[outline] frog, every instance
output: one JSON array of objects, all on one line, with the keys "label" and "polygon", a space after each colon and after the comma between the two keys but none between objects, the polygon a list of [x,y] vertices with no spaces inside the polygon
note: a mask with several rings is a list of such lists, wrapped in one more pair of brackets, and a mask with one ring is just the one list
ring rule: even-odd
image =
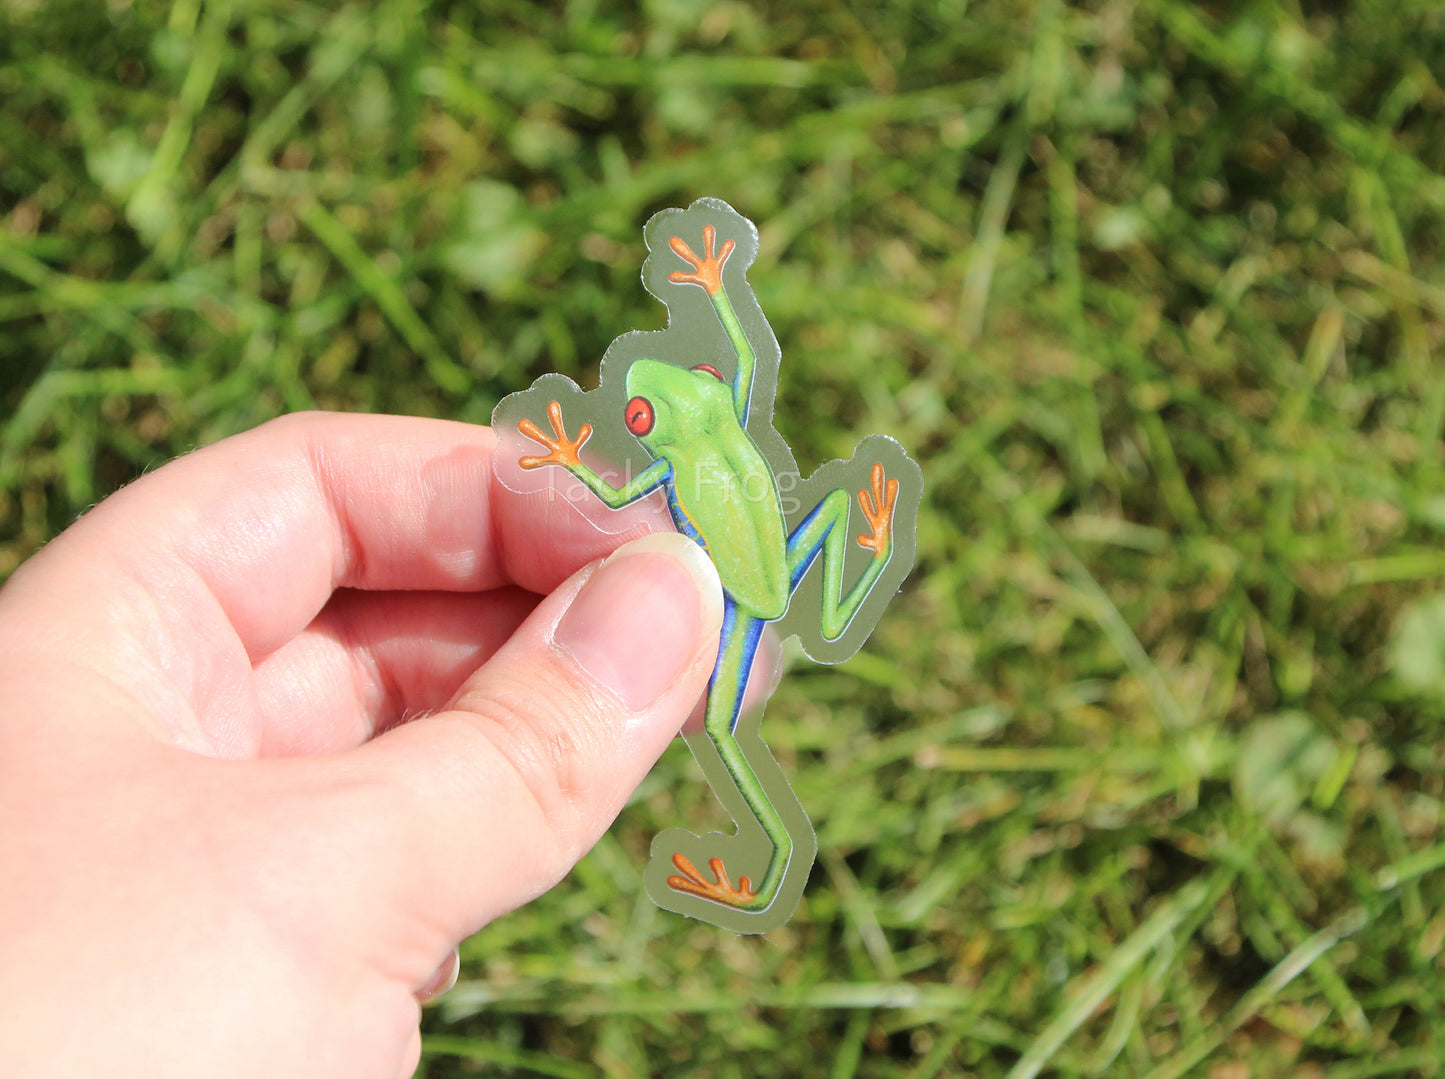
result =
[{"label": "frog", "polygon": [[[702,289],[733,354],[728,373],[710,361],[689,364],[646,356],[633,357],[626,370],[622,424],[651,462],[620,484],[581,459],[594,427],[585,421],[569,436],[560,400],[547,401],[548,432],[530,418],[519,419],[516,430],[542,450],[518,458],[520,469],[563,468],[608,509],[622,509],[661,490],[675,528],[699,544],[717,567],[723,593],[723,616],[717,656],[706,694],[701,736],[687,739],[739,830],[735,836],[700,837],[679,829],[662,834],[654,844],[654,858],[666,871],[649,869],[649,888],[658,904],[744,931],[766,931],[792,914],[816,855],[816,837],[796,795],[761,738],[738,726],[764,629],[784,619],[804,579],[820,576],[816,634],[826,643],[839,642],[890,569],[893,583],[910,567],[896,565],[900,483],[879,455],[867,464],[867,483],[824,490],[813,505],[784,512],[797,487],[786,484],[761,444],[753,413],[759,356],[729,297],[723,274],[737,243],[730,237],[719,246],[717,227],[710,222],[701,228],[702,254],[680,234],[667,237],[667,248],[685,265],[665,276],[671,286]],[[851,581],[844,581],[854,500],[862,523],[852,540],[868,559]],[[917,473],[917,466],[890,440],[882,440],[899,452],[889,454],[894,468]],[[909,482],[909,528],[921,482]],[[726,847],[745,865],[729,869]]]}]

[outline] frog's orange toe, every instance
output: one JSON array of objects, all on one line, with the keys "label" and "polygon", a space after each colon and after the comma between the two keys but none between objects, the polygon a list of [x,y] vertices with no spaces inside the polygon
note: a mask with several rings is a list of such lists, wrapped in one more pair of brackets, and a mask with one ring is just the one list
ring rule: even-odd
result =
[{"label": "frog's orange toe", "polygon": [[707,880],[688,858],[679,852],[672,855],[672,862],[682,875],[667,877],[667,884],[673,890],[733,907],[743,908],[751,905],[757,896],[751,885],[750,878],[742,876],[735,888],[731,883],[720,857],[709,858],[708,865],[715,879],[711,881]]},{"label": "frog's orange toe", "polygon": [[736,246],[731,238],[725,241],[720,251],[715,254],[716,228],[710,224],[703,228],[704,256],[698,257],[681,237],[674,236],[669,239],[669,245],[674,252],[693,267],[694,272],[674,271],[667,276],[672,283],[700,285],[710,295],[714,295],[722,289],[721,279],[722,269]]},{"label": "frog's orange toe", "polygon": [[875,462],[871,470],[870,483],[871,490],[858,490],[859,505],[870,528],[870,533],[856,537],[860,546],[874,551],[876,555],[883,556],[888,552],[891,542],[892,519],[900,485],[896,479],[887,479],[886,485],[883,464]]},{"label": "frog's orange toe", "polygon": [[547,448],[549,452],[542,456],[526,456],[519,459],[518,464],[525,469],[533,469],[552,464],[561,465],[568,468],[582,467],[579,451],[594,432],[591,423],[582,423],[576,439],[569,439],[566,434],[559,401],[551,401],[547,409],[547,415],[555,433],[549,436],[529,419],[524,418],[518,422],[518,429],[523,435]]}]

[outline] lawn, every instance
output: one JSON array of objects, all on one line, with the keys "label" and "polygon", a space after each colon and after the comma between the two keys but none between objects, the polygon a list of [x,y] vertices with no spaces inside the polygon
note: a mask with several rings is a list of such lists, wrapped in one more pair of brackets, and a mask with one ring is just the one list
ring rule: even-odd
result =
[{"label": "lawn", "polygon": [[1445,535],[1445,251],[1445,11],[1433,3],[943,0],[934,3],[384,2],[8,0],[0,25],[0,576],[108,491],[172,456],[293,409],[393,411],[486,423],[498,399],[552,370],[591,386],[608,342],[665,314],[641,287],[642,225],[653,211],[714,194],[759,223],[762,251],[749,277],[783,347],[777,423],[807,472],[875,430],[899,438],[925,469],[918,567],[862,654],[836,669],[794,664],[762,727],[818,829],[820,860],[796,917],[768,937],[740,937],[654,909],[640,887],[650,838],[664,827],[724,824],[683,746],[669,752],[609,834],[557,890],[465,943],[462,983],[427,1015],[423,1075],[973,1077],[1350,1077],[1441,1074],[1445,1051]]}]

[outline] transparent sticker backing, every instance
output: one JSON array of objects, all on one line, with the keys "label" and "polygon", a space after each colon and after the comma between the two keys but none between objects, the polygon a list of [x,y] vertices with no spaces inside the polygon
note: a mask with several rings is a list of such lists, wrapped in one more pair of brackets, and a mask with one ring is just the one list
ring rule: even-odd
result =
[{"label": "transparent sticker backing", "polygon": [[759,732],[764,709],[743,706],[763,630],[770,625],[782,641],[795,636],[809,659],[836,664],[856,654],[913,566],[917,515],[923,489],[921,470],[896,441],[880,434],[863,438],[848,459],[829,461],[805,477],[772,422],[781,350],[745,276],[759,251],[756,227],[721,200],[703,197],[687,208],[660,211],[646,223],[643,284],[669,310],[666,330],[625,332],[605,352],[597,389],[585,392],[567,377],[552,373],[499,403],[492,418],[501,443],[494,459],[499,480],[523,494],[550,489],[605,532],[615,511],[641,503],[702,546],[717,567],[724,591],[724,621],[702,729],[684,735],[705,778],[737,827],[732,834],[669,829],[656,837],[643,881],[656,905],[737,932],[761,934],[787,922],[803,893],[818,847],[809,818]]}]

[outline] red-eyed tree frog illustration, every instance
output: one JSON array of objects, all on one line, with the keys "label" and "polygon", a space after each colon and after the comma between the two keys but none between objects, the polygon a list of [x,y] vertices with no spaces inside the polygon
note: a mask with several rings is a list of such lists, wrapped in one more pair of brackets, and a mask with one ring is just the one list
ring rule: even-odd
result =
[{"label": "red-eyed tree frog illustration", "polygon": [[[785,922],[797,904],[816,853],[816,840],[806,815],[752,722],[743,722],[742,704],[764,626],[798,634],[810,655],[833,663],[855,652],[912,565],[912,530],[922,489],[919,469],[893,440],[876,435],[860,444],[850,462],[833,462],[804,482],[770,423],[779,352],[742,273],[757,251],[752,225],[719,200],[703,199],[685,211],[666,211],[650,221],[645,234],[654,251],[643,274],[650,287],[664,271],[672,323],[667,332],[625,335],[607,352],[599,395],[620,380],[613,407],[634,449],[618,453],[619,431],[601,469],[583,459],[582,450],[605,419],[574,421],[576,436],[568,436],[567,410],[552,385],[576,387],[544,380],[498,407],[498,431],[509,425],[535,447],[515,459],[523,473],[557,466],[576,478],[602,505],[615,510],[661,491],[675,527],[703,546],[717,567],[724,591],[724,620],[716,665],[708,690],[702,735],[688,736],[689,746],[738,827],[737,834],[703,836],[674,829],[656,838],[647,878],[649,892],[659,905],[742,932],[764,932]],[[702,294],[713,311],[707,331],[679,319],[680,291]],[[741,240],[747,247],[741,271],[726,272]],[[734,278],[733,294],[745,295],[742,317],[731,301],[725,277]],[[548,431],[532,418],[544,397]],[[662,240],[674,268],[653,267],[664,254]],[[625,365],[622,380],[612,375],[619,362]]]}]

